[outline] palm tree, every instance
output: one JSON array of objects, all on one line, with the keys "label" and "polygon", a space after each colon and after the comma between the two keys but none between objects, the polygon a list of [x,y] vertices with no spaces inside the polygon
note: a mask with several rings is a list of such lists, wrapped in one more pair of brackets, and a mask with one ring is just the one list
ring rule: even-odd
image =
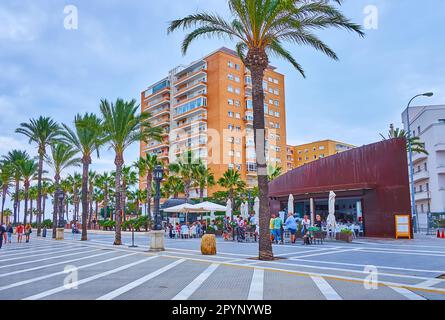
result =
[{"label": "palm tree", "polygon": [[[63,221],[64,217],[62,212],[58,212],[57,197],[56,190],[62,189],[65,194],[65,200],[68,196],[68,192],[67,188],[72,188],[68,181],[63,183],[63,186],[60,181],[61,177],[61,173],[66,169],[73,166],[79,166],[80,159],[75,157],[78,152],[70,146],[63,143],[58,143],[51,146],[51,157],[46,159],[49,166],[53,169],[54,173],[54,193],[53,200],[54,198],[53,219],[53,237],[55,240],[57,225],[56,221]],[[69,212],[66,210],[67,214]]]},{"label": "palm tree", "polygon": [[194,177],[195,183],[197,187],[199,190],[200,202],[203,202],[204,198],[204,191],[207,187],[211,187],[215,185],[216,183],[214,175],[211,170],[207,166],[202,163],[194,167],[193,170]]},{"label": "palm tree", "polygon": [[180,193],[184,192],[184,188],[185,188],[183,180],[179,177],[175,175],[169,175],[165,180],[162,187],[163,193],[168,197],[178,198]]},{"label": "palm tree", "polygon": [[123,210],[121,199],[122,194],[121,187],[122,168],[124,164],[124,151],[131,145],[136,142],[145,141],[152,139],[161,141],[161,129],[152,127],[148,121],[151,115],[144,112],[138,114],[140,107],[135,100],[127,102],[121,99],[117,99],[116,103],[110,103],[106,100],[102,100],[100,105],[103,121],[104,133],[111,148],[115,153],[116,176],[115,187],[116,198],[115,205],[116,219],[115,238],[114,245],[122,245],[121,234],[121,224],[122,220],[121,214]]},{"label": "palm tree", "polygon": [[146,157],[144,158],[141,157],[137,162],[135,162],[133,166],[138,169],[139,177],[146,177],[146,191],[147,189],[146,198],[146,215],[151,217],[151,202],[152,194],[151,189],[153,178],[153,171],[156,166],[161,165],[161,162],[158,160],[157,155],[146,154]]},{"label": "palm tree", "polygon": [[269,181],[273,181],[274,180],[280,176],[281,176],[282,172],[282,168],[281,167],[277,165],[273,166],[274,165],[269,165],[268,168],[268,179]]},{"label": "palm tree", "polygon": [[34,209],[33,205],[34,201],[37,201],[38,197],[38,188],[37,186],[33,186],[29,188],[29,194],[30,208],[27,213],[25,209],[24,225],[25,224],[27,223],[26,219],[26,215],[28,214],[30,215],[30,219],[29,223],[32,223],[33,215],[36,211]]},{"label": "palm tree", "polygon": [[78,152],[82,154],[82,163],[83,167],[82,172],[82,185],[81,189],[82,209],[82,232],[81,241],[87,241],[88,213],[88,179],[89,167],[92,162],[92,155],[95,151],[99,158],[99,148],[104,144],[102,122],[96,115],[87,113],[83,116],[77,115],[74,122],[75,127],[75,131],[71,130],[67,125],[63,124],[65,130],[63,134],[69,144],[73,145]]},{"label": "palm tree", "polygon": [[[232,203],[232,206],[234,206],[235,202],[234,203],[235,195],[239,195],[245,188],[246,187],[246,183],[242,180],[241,175],[239,171],[232,169],[228,169],[218,181],[218,184],[222,187],[228,190],[228,196]],[[232,221],[233,219],[233,209],[232,207]]]},{"label": "palm tree", "polygon": [[26,212],[28,212],[28,208],[29,190],[31,182],[31,181],[36,180],[38,172],[38,165],[35,161],[30,159],[31,160],[23,160],[18,163],[18,167],[20,171],[22,179],[23,179],[24,191],[25,198],[24,201],[25,201],[24,208],[25,211],[24,224],[26,224]]},{"label": "palm tree", "polygon": [[178,29],[187,29],[194,28],[192,32],[186,36],[182,44],[182,51],[185,55],[191,43],[199,37],[224,37],[237,40],[236,48],[239,56],[251,73],[254,122],[254,135],[255,139],[260,206],[260,227],[259,260],[273,260],[272,245],[268,236],[269,212],[268,185],[267,167],[265,157],[265,131],[263,79],[265,72],[269,65],[269,56],[273,55],[286,60],[294,66],[298,72],[305,76],[303,69],[290,52],[283,47],[283,42],[299,45],[308,45],[334,59],[338,59],[336,53],[330,48],[313,32],[331,27],[340,28],[355,32],[361,36],[365,36],[361,27],[347,19],[331,2],[341,5],[342,0],[323,1],[317,0],[290,0],[286,1],[268,0],[228,0],[229,9],[232,15],[232,21],[227,21],[218,14],[198,13],[171,22],[167,32],[172,32]]},{"label": "palm tree", "polygon": [[390,128],[387,139],[383,134],[380,134],[384,140],[400,138],[405,138],[407,141],[407,153],[409,150],[409,143],[411,142],[412,151],[415,153],[429,155],[425,148],[425,143],[422,143],[419,137],[415,136],[412,136],[409,140],[408,135],[408,133],[404,130],[403,129],[395,128],[393,124],[392,125],[391,123]]},{"label": "palm tree", "polygon": [[48,180],[42,182],[42,199],[43,203],[42,205],[43,217],[43,221],[45,221],[46,203],[49,194],[53,194],[55,190],[54,188],[54,184],[53,184]]},{"label": "palm tree", "polygon": [[[103,198],[103,201],[104,217],[107,218],[108,212],[109,199],[110,191],[110,187],[113,183],[113,178],[106,172],[101,175],[97,179],[96,183],[98,187],[101,191],[101,198]],[[113,214],[111,214],[111,220],[113,220]]]},{"label": "palm tree", "polygon": [[192,186],[194,182],[194,177],[195,179],[194,172],[195,168],[203,163],[198,159],[197,159],[192,151],[187,151],[181,156],[177,158],[176,162],[170,164],[169,169],[171,173],[175,174],[180,177],[183,182],[184,188],[183,190],[185,195],[186,201],[189,202],[190,198],[190,191]]},{"label": "palm tree", "polygon": [[89,212],[88,223],[88,227],[91,228],[91,224],[93,213],[94,190],[98,176],[98,174],[94,171],[89,171],[88,176],[88,196]]},{"label": "palm tree", "polygon": [[71,184],[72,188],[72,200],[74,207],[73,220],[77,222],[78,220],[79,222],[79,211],[80,207],[81,197],[80,191],[82,186],[82,175],[77,172],[76,172],[71,175],[68,176],[67,179]]},{"label": "palm tree", "polygon": [[6,197],[9,193],[9,188],[11,187],[13,179],[13,169],[10,163],[7,162],[3,162],[5,163],[0,164],[0,181],[2,193],[1,215],[0,222],[3,223],[4,215],[4,209],[6,198]]},{"label": "palm tree", "polygon": [[[64,179],[60,181],[60,188],[63,192],[65,196],[64,199],[64,210],[66,214],[66,221],[69,221],[69,208],[70,202],[72,198],[73,187],[71,183],[68,179]],[[63,216],[63,214],[59,212],[59,217],[60,217],[64,220],[65,220],[65,216]]]},{"label": "palm tree", "polygon": [[124,166],[122,169],[122,187],[121,191],[122,196],[121,197],[123,212],[124,220],[126,220],[126,210],[127,194],[129,191],[129,187],[133,186],[137,183],[138,179],[136,172],[132,171],[132,167],[128,167]]},{"label": "palm tree", "polygon": [[25,160],[29,159],[29,155],[26,151],[12,150],[7,155],[3,157],[3,162],[7,162],[11,164],[13,172],[14,178],[15,187],[14,198],[14,216],[13,220],[15,224],[17,221],[17,211],[19,204],[19,191],[20,187],[21,175],[20,171],[17,165],[21,160]]},{"label": "palm tree", "polygon": [[46,148],[57,141],[60,136],[60,127],[55,121],[48,117],[42,117],[42,116],[37,119],[31,119],[29,123],[22,123],[18,129],[16,129],[16,133],[22,134],[29,138],[29,143],[35,143],[38,147],[38,154],[39,158],[38,163],[38,168],[37,187],[38,191],[37,204],[37,237],[41,236],[41,219],[42,207],[41,209],[42,201],[42,184],[43,164],[46,153]]}]

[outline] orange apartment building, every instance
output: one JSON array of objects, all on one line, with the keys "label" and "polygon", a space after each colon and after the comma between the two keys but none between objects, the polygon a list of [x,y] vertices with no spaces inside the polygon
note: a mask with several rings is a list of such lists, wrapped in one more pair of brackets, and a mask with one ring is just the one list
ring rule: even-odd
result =
[{"label": "orange apartment building", "polygon": [[[147,153],[155,154],[166,163],[174,162],[181,155],[190,150],[210,168],[218,180],[228,168],[238,169],[250,188],[257,184],[253,123],[252,92],[250,73],[235,52],[226,48],[222,48],[187,66],[180,66],[170,71],[168,76],[151,86],[141,94],[141,109],[152,114],[151,123],[164,129],[164,138],[162,142],[151,141],[147,144],[141,143],[140,153],[143,157]],[[286,167],[286,146],[285,83],[284,75],[276,72],[272,65],[265,73],[264,84],[265,94],[266,158],[269,164]],[[206,192],[207,196],[220,189],[217,186]],[[197,193],[192,193],[192,197],[196,197]]]},{"label": "orange apartment building", "polygon": [[356,148],[355,146],[341,142],[332,140],[323,140],[302,145],[294,146],[287,146],[287,167],[288,171],[301,166],[320,159],[324,158],[346,151]]}]

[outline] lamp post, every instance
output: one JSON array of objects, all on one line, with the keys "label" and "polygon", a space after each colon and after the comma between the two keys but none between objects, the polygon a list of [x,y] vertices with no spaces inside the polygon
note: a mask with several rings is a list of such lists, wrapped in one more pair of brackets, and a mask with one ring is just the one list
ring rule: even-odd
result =
[{"label": "lamp post", "polygon": [[419,225],[418,218],[415,201],[415,193],[414,172],[413,157],[412,144],[412,140],[411,142],[412,136],[410,118],[409,110],[412,102],[417,98],[422,96],[427,97],[432,97],[435,93],[429,92],[427,93],[419,94],[413,97],[409,102],[407,108],[407,124],[408,138],[409,160],[410,175],[411,183],[411,198],[412,212],[414,223],[414,232],[417,233],[419,229]]},{"label": "lamp post", "polygon": [[64,232],[65,228],[64,223],[64,201],[65,195],[63,191],[59,188],[58,188],[56,192],[56,205],[58,213],[58,222],[56,232],[56,240],[63,240],[64,238]]},{"label": "lamp post", "polygon": [[[18,223],[17,222],[16,219],[17,221],[17,215],[18,217],[17,210],[18,206],[17,202],[14,202],[14,206],[13,204],[14,210],[14,217],[13,221],[14,219],[14,224]],[[26,216],[26,211],[25,214]]]},{"label": "lamp post", "polygon": [[153,173],[153,177],[155,181],[155,190],[156,192],[154,202],[154,229],[155,231],[159,231],[163,229],[162,226],[162,218],[160,214],[160,184],[163,179],[163,174],[164,174],[162,166],[156,166],[154,169]]}]

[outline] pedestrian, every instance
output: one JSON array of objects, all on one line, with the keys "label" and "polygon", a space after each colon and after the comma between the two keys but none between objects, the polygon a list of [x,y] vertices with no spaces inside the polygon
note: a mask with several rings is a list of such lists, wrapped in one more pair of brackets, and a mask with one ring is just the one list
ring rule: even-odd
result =
[{"label": "pedestrian", "polygon": [[198,238],[201,238],[202,236],[202,227],[200,222],[198,221],[196,225],[196,233]]},{"label": "pedestrian", "polygon": [[272,214],[271,217],[269,226],[270,234],[270,239],[272,243],[274,240],[274,221],[276,216],[274,215],[276,214]]},{"label": "pedestrian", "polygon": [[45,238],[46,238],[47,234],[47,228],[45,225],[42,232],[42,237]]},{"label": "pedestrian", "polygon": [[238,224],[238,242],[244,242],[245,240],[245,225],[246,225],[244,220],[241,215],[240,217],[239,215]]},{"label": "pedestrian", "polygon": [[172,224],[171,223],[168,225],[169,233],[169,238],[172,239],[174,238],[174,234],[173,229],[174,229]]},{"label": "pedestrian", "polygon": [[6,229],[7,235],[8,243],[11,244],[12,237],[14,230],[14,229],[11,223],[9,223]]},{"label": "pedestrian", "polygon": [[32,228],[30,224],[27,224],[25,228],[25,235],[26,243],[29,243],[30,241],[30,236],[32,232]]},{"label": "pedestrian", "polygon": [[280,216],[276,216],[276,217],[274,220],[274,229],[273,234],[274,232],[274,237],[275,243],[283,243],[283,240],[281,236],[281,231],[283,224],[283,222]]},{"label": "pedestrian", "polygon": [[0,226],[0,249],[2,248],[4,236],[6,232],[6,229],[2,223]]},{"label": "pedestrian", "polygon": [[297,227],[297,223],[295,218],[292,213],[289,213],[285,223],[285,225],[290,234],[291,239],[291,243],[294,244],[296,243],[296,237]]},{"label": "pedestrian", "polygon": [[17,241],[18,243],[22,243],[23,234],[24,232],[24,228],[22,224],[20,222],[16,229],[17,237]]},{"label": "pedestrian", "polygon": [[223,235],[224,241],[229,241],[230,239],[230,235],[232,234],[232,230],[231,219],[230,217],[226,217],[224,218],[223,231]]},{"label": "pedestrian", "polygon": [[307,215],[305,215],[303,220],[302,223],[302,229],[303,241],[303,245],[309,245],[310,243],[310,234],[309,229],[311,226],[311,221]]}]

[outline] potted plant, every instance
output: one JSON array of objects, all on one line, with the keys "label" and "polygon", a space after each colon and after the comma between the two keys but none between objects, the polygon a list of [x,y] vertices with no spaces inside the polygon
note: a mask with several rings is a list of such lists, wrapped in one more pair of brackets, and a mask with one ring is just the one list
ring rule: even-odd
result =
[{"label": "potted plant", "polygon": [[343,241],[349,243],[351,243],[353,240],[353,231],[352,231],[348,229],[342,229],[341,232],[336,234],[336,240],[339,241]]}]

